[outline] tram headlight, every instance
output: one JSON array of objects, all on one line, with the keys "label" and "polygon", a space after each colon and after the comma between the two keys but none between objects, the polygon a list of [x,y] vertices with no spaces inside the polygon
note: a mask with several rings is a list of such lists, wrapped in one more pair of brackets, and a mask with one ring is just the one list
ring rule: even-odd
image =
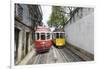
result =
[{"label": "tram headlight", "polygon": [[42,44],[45,44],[45,42],[42,42]]}]

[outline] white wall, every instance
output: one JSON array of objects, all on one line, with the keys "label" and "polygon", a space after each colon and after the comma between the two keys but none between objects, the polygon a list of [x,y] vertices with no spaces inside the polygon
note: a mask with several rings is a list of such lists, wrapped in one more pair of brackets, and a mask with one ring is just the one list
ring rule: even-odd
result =
[{"label": "white wall", "polygon": [[88,52],[92,53],[93,55],[94,53],[94,13],[92,13],[88,15],[79,20],[74,23],[66,25],[64,29],[65,29],[66,37],[68,38],[66,38],[68,42],[74,45],[87,51]]}]

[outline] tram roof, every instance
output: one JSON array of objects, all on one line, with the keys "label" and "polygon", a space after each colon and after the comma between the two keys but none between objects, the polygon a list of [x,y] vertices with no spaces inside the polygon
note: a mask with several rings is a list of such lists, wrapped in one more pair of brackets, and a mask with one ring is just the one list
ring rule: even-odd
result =
[{"label": "tram roof", "polygon": [[61,31],[57,32],[58,31],[52,33],[66,33],[64,32],[59,32]]},{"label": "tram roof", "polygon": [[52,31],[48,28],[43,26],[38,26],[35,32],[50,32]]}]

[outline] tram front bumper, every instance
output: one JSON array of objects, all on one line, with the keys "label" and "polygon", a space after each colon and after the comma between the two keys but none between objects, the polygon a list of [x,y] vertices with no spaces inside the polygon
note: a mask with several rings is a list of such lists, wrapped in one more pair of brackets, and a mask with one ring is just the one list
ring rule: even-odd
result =
[{"label": "tram front bumper", "polygon": [[36,48],[36,51],[39,52],[44,52],[49,50],[51,48],[44,46],[39,47],[41,48]]},{"label": "tram front bumper", "polygon": [[56,46],[63,46],[65,44],[60,43],[56,43]]},{"label": "tram front bumper", "polygon": [[63,39],[56,39],[56,46],[61,46],[65,45],[65,40]]}]

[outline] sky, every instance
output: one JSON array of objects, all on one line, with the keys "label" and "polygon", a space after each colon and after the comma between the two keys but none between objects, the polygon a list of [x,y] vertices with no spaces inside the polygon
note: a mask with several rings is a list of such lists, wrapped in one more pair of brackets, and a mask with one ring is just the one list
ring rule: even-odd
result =
[{"label": "sky", "polygon": [[[47,26],[48,27],[47,21],[48,21],[50,16],[52,12],[52,6],[44,5],[41,6],[43,15],[43,21],[42,19],[43,24]],[[68,8],[66,9],[67,13],[69,13],[69,9]],[[52,27],[51,30],[54,30],[54,27]],[[69,16],[67,15],[66,15],[67,17]]]},{"label": "sky", "polygon": [[48,21],[52,11],[52,6],[41,5],[43,6],[41,6],[43,14],[43,18],[42,23],[43,21],[44,25],[49,26],[47,25],[47,21]]},{"label": "sky", "polygon": [[[50,16],[52,12],[52,6],[44,5],[41,6],[43,14],[43,18],[42,23],[43,21],[44,25],[49,26],[47,25],[47,21],[48,21]],[[67,7],[66,12],[69,13],[69,9]],[[65,15],[68,17],[69,17],[66,13]]]},{"label": "sky", "polygon": [[[44,24],[45,25],[48,27],[47,21],[48,21],[50,16],[52,12],[52,6],[50,6],[42,5],[41,8],[42,8],[43,16],[43,20],[42,21]],[[52,32],[55,28],[54,27],[50,27],[50,28]]]}]

